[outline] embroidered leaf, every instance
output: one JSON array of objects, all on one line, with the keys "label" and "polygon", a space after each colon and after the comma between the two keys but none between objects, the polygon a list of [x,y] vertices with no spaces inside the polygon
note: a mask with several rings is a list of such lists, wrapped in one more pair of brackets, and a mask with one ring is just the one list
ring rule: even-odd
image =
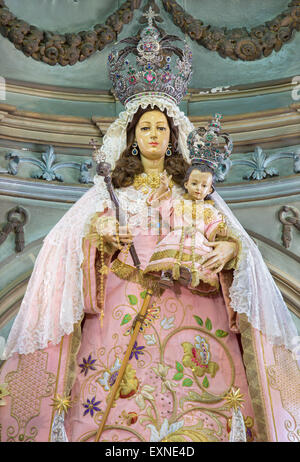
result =
[{"label": "embroidered leaf", "polygon": [[202,396],[197,393],[193,391],[189,391],[191,392],[188,392],[187,399],[185,399],[189,401],[202,402]]},{"label": "embroidered leaf", "polygon": [[222,338],[228,336],[228,332],[226,332],[220,329],[219,329],[217,330],[216,330],[215,334],[217,335],[215,336]]},{"label": "embroidered leaf", "polygon": [[173,376],[173,380],[179,381],[180,380],[183,378],[183,373],[179,372],[177,373]]},{"label": "embroidered leaf", "polygon": [[209,382],[206,376],[205,377],[202,383],[203,387],[208,388],[209,386]]},{"label": "embroidered leaf", "polygon": [[195,315],[194,316],[194,317],[197,323],[201,326],[203,325],[203,320],[199,317]]},{"label": "embroidered leaf", "polygon": [[176,361],[176,368],[178,372],[183,372],[183,367],[180,363]]},{"label": "embroidered leaf", "polygon": [[132,318],[133,317],[129,314],[126,314],[123,318],[121,324],[121,326],[129,322]]},{"label": "embroidered leaf", "polygon": [[137,304],[138,300],[136,296],[134,295],[128,295],[129,300],[130,304],[135,305]]},{"label": "embroidered leaf", "polygon": [[212,328],[212,323],[210,319],[208,318],[207,317],[205,324],[206,329],[211,330]]},{"label": "embroidered leaf", "polygon": [[140,297],[143,299],[145,299],[147,292],[146,290],[140,293]]},{"label": "embroidered leaf", "polygon": [[182,384],[183,386],[187,386],[189,387],[193,385],[193,381],[189,378],[187,378],[183,380]]}]

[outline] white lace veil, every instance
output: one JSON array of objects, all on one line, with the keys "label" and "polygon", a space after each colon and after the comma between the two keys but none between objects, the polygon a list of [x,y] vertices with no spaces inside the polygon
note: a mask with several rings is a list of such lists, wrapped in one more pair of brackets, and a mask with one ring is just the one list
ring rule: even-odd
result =
[{"label": "white lace veil", "polygon": [[185,115],[173,101],[164,95],[159,96],[147,94],[134,99],[127,103],[126,110],[120,113],[118,118],[114,121],[108,129],[103,139],[102,149],[111,164],[113,169],[122,152],[126,149],[126,130],[134,115],[140,107],[144,109],[150,106],[151,108],[158,107],[162,112],[166,109],[168,116],[172,118],[174,123],[179,128],[178,145],[179,149],[186,161],[189,161],[189,156],[186,141],[187,136],[192,129],[194,128],[193,125]]},{"label": "white lace veil", "polygon": [[[19,311],[10,333],[2,358],[6,359],[14,353],[27,354],[46,347],[48,342],[59,343],[63,335],[72,333],[75,322],[80,321],[84,308],[81,265],[83,260],[82,239],[86,232],[90,219],[96,211],[103,211],[104,201],[110,202],[102,177],[95,176],[95,184],[65,215],[49,233],[39,254],[23,300]],[[257,248],[221,197],[215,191],[213,198],[217,206],[227,218],[228,224],[240,239],[242,244],[242,256],[239,267],[234,271],[234,279],[230,292],[232,307],[236,312],[246,314],[250,323],[264,334],[271,344],[284,345],[289,349],[293,348],[292,338],[298,335],[290,314]],[[126,128],[139,107],[156,106],[170,116],[179,130],[178,146],[184,158],[189,161],[186,143],[187,136],[194,127],[189,120],[169,98],[145,95],[130,102],[116,120],[108,129],[103,141],[103,149],[113,167],[126,146]]]}]

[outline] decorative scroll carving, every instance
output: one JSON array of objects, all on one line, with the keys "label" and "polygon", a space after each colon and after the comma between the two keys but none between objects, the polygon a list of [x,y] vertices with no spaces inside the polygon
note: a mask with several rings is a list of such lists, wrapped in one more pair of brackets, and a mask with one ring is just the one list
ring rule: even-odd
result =
[{"label": "decorative scroll carving", "polygon": [[[79,61],[84,61],[98,50],[102,50],[110,43],[114,42],[125,24],[129,24],[133,18],[133,10],[140,8],[141,0],[128,0],[123,3],[120,8],[107,18],[104,24],[98,24],[91,30],[74,33],[59,34],[42,30],[19,19],[11,13],[5,4],[4,0],[0,0],[0,33],[11,41],[16,48],[20,50],[26,55],[50,65],[73,65]],[[249,31],[244,27],[229,30],[225,27],[215,27],[211,25],[206,25],[200,20],[187,13],[175,0],[162,0],[165,10],[170,13],[173,21],[184,33],[189,35],[191,39],[209,50],[218,52],[221,57],[236,60],[253,61],[270,55],[274,51],[279,51],[283,45],[291,40],[294,32],[300,30],[300,0],[293,0],[289,3],[288,8],[272,20],[253,28]],[[151,6],[155,12],[159,14],[159,9],[154,0],[149,0],[146,7]],[[159,30],[163,31],[156,22],[163,22],[162,18],[158,16],[154,24]]]},{"label": "decorative scroll carving", "polygon": [[[300,213],[298,209],[292,206],[283,206],[279,211],[278,215],[279,219],[283,226],[282,233],[282,241],[285,248],[289,248],[292,240],[292,226],[293,226],[300,231]],[[293,216],[284,216],[285,213],[288,213],[291,212]]]},{"label": "decorative scroll carving", "polygon": [[18,253],[23,251],[25,243],[24,233],[23,226],[27,223],[28,217],[27,211],[23,207],[18,206],[8,211],[7,216],[7,222],[0,233],[0,245],[3,243],[11,232],[15,232],[15,251]]},{"label": "decorative scroll carving", "polygon": [[17,154],[11,153],[7,154],[5,157],[9,162],[7,170],[1,169],[0,173],[7,173],[15,176],[18,172],[19,166],[22,163],[30,163],[36,165],[41,169],[42,173],[35,172],[31,174],[31,178],[42,179],[48,181],[58,181],[63,182],[63,177],[55,172],[62,168],[74,168],[80,170],[79,182],[85,184],[93,182],[89,175],[88,171],[92,166],[91,159],[80,163],[76,162],[61,162],[55,163],[56,158],[53,147],[49,146],[46,152],[42,154],[42,160],[31,158],[25,158],[27,157],[20,158]]},{"label": "decorative scroll carving", "polygon": [[102,50],[109,43],[114,42],[121,31],[124,24],[130,23],[133,18],[133,10],[138,9],[142,0],[128,0],[123,3],[120,8],[108,17],[104,24],[98,24],[94,26],[93,30],[83,31],[76,33],[59,34],[48,31],[44,31],[19,19],[11,13],[5,4],[4,0],[0,0],[0,33],[11,41],[17,49],[21,50],[26,56],[30,56],[35,60],[44,62],[50,65],[60,64],[62,66],[69,65],[73,65],[79,61],[84,61],[98,50]]},{"label": "decorative scroll carving", "polygon": [[261,180],[269,176],[279,176],[279,171],[275,168],[270,166],[271,162],[281,159],[288,158],[292,158],[294,162],[294,173],[300,173],[300,152],[292,153],[294,152],[276,153],[268,156],[265,154],[260,146],[257,146],[250,160],[246,159],[232,160],[228,159],[221,164],[218,169],[216,173],[216,178],[218,182],[224,181],[227,174],[232,166],[237,165],[246,165],[252,168],[252,169],[248,174],[243,177],[243,179],[250,180]]},{"label": "decorative scroll carving", "polygon": [[211,25],[205,25],[200,19],[195,19],[189,14],[178,4],[176,0],[161,0],[166,11],[170,13],[175,24],[192,39],[209,50],[218,52],[222,58],[228,57],[234,60],[253,61],[270,55],[274,49],[277,53],[286,42],[290,41],[295,30],[300,31],[300,0],[294,0],[290,2],[287,9],[270,21],[268,21],[264,24],[254,27],[249,31],[244,27],[231,29],[229,30],[225,27],[218,28]]}]

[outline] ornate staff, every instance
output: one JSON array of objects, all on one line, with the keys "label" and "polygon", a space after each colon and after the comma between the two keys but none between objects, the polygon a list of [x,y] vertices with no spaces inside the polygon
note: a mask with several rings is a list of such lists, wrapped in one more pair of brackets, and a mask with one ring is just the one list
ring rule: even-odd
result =
[{"label": "ornate staff", "polygon": [[[129,359],[133,347],[139,332],[141,324],[144,320],[153,292],[154,291],[148,289],[141,309],[139,313],[136,317],[133,324],[133,332],[119,371],[117,378],[112,389],[110,397],[100,425],[96,434],[95,442],[98,442],[102,433],[111,408],[114,402],[115,396],[123,378]],[[125,215],[121,207],[113,187],[111,179],[111,164],[106,161],[105,155],[98,147],[93,139],[90,142],[94,149],[94,159],[97,155],[97,165],[96,170],[98,175],[103,176],[112,201],[115,205],[116,209],[116,215],[120,225],[126,225]],[[131,244],[130,251],[135,266],[138,270],[140,266],[140,262],[135,249],[134,244]]]},{"label": "ornate staff", "polygon": [[145,296],[142,307],[139,313],[136,317],[133,324],[134,325],[134,329],[128,346],[115,382],[111,392],[111,394],[104,413],[95,438],[95,442],[98,442],[104,429],[106,421],[108,417],[111,408],[115,399],[115,396],[120,385],[122,381],[129,359],[131,352],[139,332],[141,324],[142,324],[145,318],[147,311],[153,292],[153,291],[148,289]]},{"label": "ornate staff", "polygon": [[[118,199],[116,195],[112,184],[111,177],[111,164],[108,162],[106,162],[106,158],[104,153],[100,150],[95,141],[96,140],[91,139],[89,144],[93,146],[94,150],[94,159],[97,155],[97,163],[96,170],[97,174],[104,177],[104,181],[107,187],[111,199],[115,206],[116,210],[116,217],[120,225],[122,226],[126,225],[126,219],[125,214],[121,207]],[[137,269],[141,268],[140,267],[140,261],[137,254],[133,243],[132,243],[129,250],[134,264]]]}]

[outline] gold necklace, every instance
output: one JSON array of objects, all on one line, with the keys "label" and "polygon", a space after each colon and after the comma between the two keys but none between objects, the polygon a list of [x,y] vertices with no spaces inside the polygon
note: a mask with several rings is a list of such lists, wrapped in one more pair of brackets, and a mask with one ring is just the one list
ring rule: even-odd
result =
[{"label": "gold necklace", "polygon": [[[135,176],[133,186],[136,190],[140,190],[145,194],[149,193],[151,190],[156,189],[160,186],[160,174],[156,173],[144,173],[136,175]],[[170,187],[171,189],[174,184],[174,183],[171,179],[170,183]]]}]

